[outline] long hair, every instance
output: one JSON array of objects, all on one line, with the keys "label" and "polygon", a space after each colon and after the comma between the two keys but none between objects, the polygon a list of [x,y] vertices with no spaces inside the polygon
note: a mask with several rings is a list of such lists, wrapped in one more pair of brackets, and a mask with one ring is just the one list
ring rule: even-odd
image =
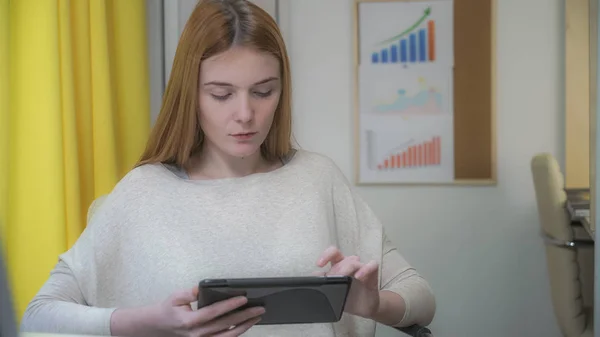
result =
[{"label": "long hair", "polygon": [[199,104],[199,73],[202,61],[225,51],[234,46],[246,46],[261,51],[270,53],[278,59],[280,64],[282,89],[279,101],[270,130],[260,149],[262,156],[269,161],[286,156],[292,150],[291,139],[291,84],[289,60],[284,42],[277,24],[269,14],[251,2],[244,0],[200,0],[187,22],[180,38],[174,58],[171,74],[163,98],[161,109],[155,125],[150,134],[145,150],[136,166],[151,163],[167,163],[186,167],[192,154],[200,149],[204,140],[204,135],[200,125],[198,114]]}]

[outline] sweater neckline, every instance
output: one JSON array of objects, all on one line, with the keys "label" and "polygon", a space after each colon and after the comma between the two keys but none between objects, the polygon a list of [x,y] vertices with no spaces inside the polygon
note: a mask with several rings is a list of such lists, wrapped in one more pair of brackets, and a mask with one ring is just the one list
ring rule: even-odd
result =
[{"label": "sweater neckline", "polygon": [[283,165],[275,169],[268,172],[261,172],[239,177],[233,177],[210,179],[190,179],[187,173],[183,169],[176,165],[161,163],[159,165],[161,169],[174,178],[185,183],[200,185],[239,184],[240,183],[251,182],[262,179],[271,178],[284,173],[294,166],[297,160],[299,150],[293,149],[290,155],[283,161]]}]

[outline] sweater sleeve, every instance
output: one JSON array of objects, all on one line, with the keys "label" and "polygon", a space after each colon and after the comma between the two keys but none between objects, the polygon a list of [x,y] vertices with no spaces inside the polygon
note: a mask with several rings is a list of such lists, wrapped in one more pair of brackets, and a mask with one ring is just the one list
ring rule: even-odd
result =
[{"label": "sweater sleeve", "polygon": [[384,235],[384,239],[381,268],[381,289],[391,291],[397,293],[404,299],[406,306],[405,314],[395,327],[400,327],[418,324],[425,326],[431,323],[435,313],[436,305],[434,296],[431,288],[427,281],[404,259],[389,239]]},{"label": "sweater sleeve", "polygon": [[64,261],[60,260],[52,271],[49,278],[28,306],[21,322],[21,332],[33,332],[56,333],[90,335],[110,335],[110,319],[114,309],[108,308],[96,308],[88,305],[82,293],[78,283],[72,271]]},{"label": "sweater sleeve", "polygon": [[96,302],[96,288],[99,280],[107,270],[106,259],[98,256],[107,256],[112,248],[105,243],[116,240],[116,234],[112,225],[119,213],[115,194],[110,194],[105,199],[77,240],[69,250],[59,256],[58,261],[50,273],[49,277],[28,305],[21,321],[21,331],[28,332],[91,335],[111,335],[110,324],[111,316],[116,308],[102,308]]},{"label": "sweater sleeve", "polygon": [[355,254],[365,261],[374,260],[380,262],[380,289],[395,292],[402,297],[406,305],[406,310],[403,317],[399,317],[394,327],[403,327],[415,324],[426,325],[431,323],[436,309],[436,305],[433,293],[428,283],[405,259],[399,252],[386,235],[382,224],[369,206],[355,190],[340,170],[336,166],[332,176],[334,212],[336,229],[341,250],[346,254]]}]

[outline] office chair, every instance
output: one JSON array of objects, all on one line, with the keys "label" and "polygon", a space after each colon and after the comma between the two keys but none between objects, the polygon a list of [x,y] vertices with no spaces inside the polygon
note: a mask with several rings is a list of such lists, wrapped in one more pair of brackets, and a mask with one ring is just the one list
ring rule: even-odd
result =
[{"label": "office chair", "polygon": [[535,154],[530,163],[534,186],[541,234],[545,244],[546,262],[550,287],[550,294],[553,306],[555,318],[562,333],[567,337],[592,337],[594,332],[593,317],[593,271],[594,266],[593,257],[594,241],[587,238],[578,237],[576,229],[571,225],[571,219],[565,206],[567,198],[564,188],[564,176],[555,157],[546,153]]},{"label": "office chair", "polygon": [[418,325],[414,325],[404,328],[395,328],[398,330],[412,337],[433,337],[433,335],[430,330],[426,327],[425,327]]}]

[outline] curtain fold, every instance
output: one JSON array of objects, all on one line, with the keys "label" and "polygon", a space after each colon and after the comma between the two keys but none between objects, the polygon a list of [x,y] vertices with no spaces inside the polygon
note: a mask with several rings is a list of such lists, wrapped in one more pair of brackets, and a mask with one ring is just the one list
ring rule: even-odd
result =
[{"label": "curtain fold", "polygon": [[[8,51],[9,45],[9,0],[0,0],[0,241],[7,236],[7,228],[6,217],[8,209],[8,166],[9,114],[9,79],[8,75],[9,65],[9,55]],[[6,254],[6,246],[2,245],[4,252]]]},{"label": "curtain fold", "polygon": [[[10,34],[8,56],[4,47],[0,54],[0,123],[10,121],[9,139],[0,138],[0,158],[8,158],[8,170],[0,167],[0,185],[8,180],[8,194],[0,195],[0,216],[4,215],[4,231],[9,269],[19,318],[28,303],[48,277],[60,254],[72,245],[85,227],[87,210],[93,199],[110,191],[121,177],[131,168],[143,150],[150,126],[150,107],[145,4],[145,0],[21,0],[15,1],[1,0],[0,25],[4,22],[2,15],[8,16]],[[9,81],[3,81],[2,70],[10,62]],[[0,26],[0,43],[5,44]],[[5,86],[10,86],[10,94],[5,94]]]}]

